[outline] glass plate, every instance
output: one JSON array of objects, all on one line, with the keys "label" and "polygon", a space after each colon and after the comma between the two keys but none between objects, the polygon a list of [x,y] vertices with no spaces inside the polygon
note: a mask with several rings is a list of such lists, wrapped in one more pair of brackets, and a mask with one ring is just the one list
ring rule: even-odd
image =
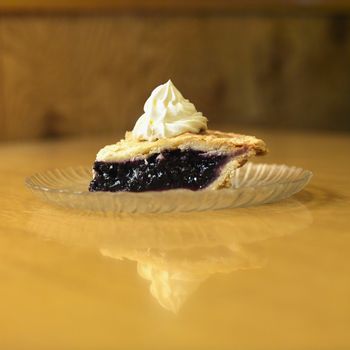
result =
[{"label": "glass plate", "polygon": [[96,211],[133,212],[158,212],[215,210],[225,208],[244,207],[276,202],[289,197],[298,192],[307,184],[312,176],[312,172],[300,168],[283,165],[254,164],[250,163],[236,170],[231,189],[194,191],[186,190],[172,190],[168,191],[135,193],[127,192],[95,192],[91,193],[87,189],[92,176],[91,169],[87,167],[75,167],[63,169],[56,169],[38,173],[26,178],[25,183],[36,194],[48,201],[65,207]]}]

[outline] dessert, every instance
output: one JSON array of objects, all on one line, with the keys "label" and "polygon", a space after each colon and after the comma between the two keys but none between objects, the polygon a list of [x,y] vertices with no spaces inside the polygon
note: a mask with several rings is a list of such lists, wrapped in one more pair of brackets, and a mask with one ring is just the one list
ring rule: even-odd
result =
[{"label": "dessert", "polygon": [[235,169],[246,163],[250,157],[266,153],[266,147],[264,142],[252,136],[221,132],[207,129],[207,118],[202,115],[188,99],[187,101],[170,81],[157,87],[146,102],[144,108],[145,113],[139,118],[131,132],[127,132],[124,139],[114,144],[105,146],[98,153],[93,168],[93,178],[89,187],[89,191],[128,191],[133,192],[156,191],[175,189],[186,189],[193,190],[230,188]]}]

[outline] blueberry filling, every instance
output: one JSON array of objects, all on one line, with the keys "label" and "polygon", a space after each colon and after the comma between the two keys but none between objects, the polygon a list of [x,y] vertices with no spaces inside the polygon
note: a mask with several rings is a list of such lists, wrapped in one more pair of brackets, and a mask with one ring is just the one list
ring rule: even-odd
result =
[{"label": "blueberry filling", "polygon": [[204,188],[211,184],[218,176],[222,167],[227,163],[230,158],[228,154],[212,153],[188,149],[182,151],[178,149],[174,150],[168,150],[161,153],[153,154],[146,159],[136,159],[131,161],[119,162],[106,162],[96,161],[93,168],[95,172],[95,178],[90,182],[89,191],[112,191],[110,192],[123,191],[137,192],[166,190],[182,188],[192,190],[199,190]]}]

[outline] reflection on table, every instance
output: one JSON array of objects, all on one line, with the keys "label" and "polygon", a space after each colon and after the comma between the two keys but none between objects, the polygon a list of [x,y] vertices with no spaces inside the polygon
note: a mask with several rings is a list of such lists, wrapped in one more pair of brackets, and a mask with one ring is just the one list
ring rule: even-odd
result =
[{"label": "reflection on table", "polygon": [[[154,215],[118,214],[92,213],[60,209],[53,211],[45,203],[24,213],[28,216],[28,224],[41,238],[58,241],[64,244],[94,249],[103,255],[117,260],[126,259],[137,262],[138,275],[150,282],[150,292],[162,307],[175,313],[206,279],[215,274],[262,267],[267,258],[258,249],[254,249],[254,243],[295,233],[311,224],[313,219],[307,208],[296,200],[291,199],[280,203],[278,207],[271,205],[210,212],[210,216],[203,212],[156,215],[158,220],[154,220]],[[66,229],[71,226],[81,228],[73,233]],[[65,221],[60,220],[61,210],[65,211]],[[45,222],[41,217],[46,217]]]}]

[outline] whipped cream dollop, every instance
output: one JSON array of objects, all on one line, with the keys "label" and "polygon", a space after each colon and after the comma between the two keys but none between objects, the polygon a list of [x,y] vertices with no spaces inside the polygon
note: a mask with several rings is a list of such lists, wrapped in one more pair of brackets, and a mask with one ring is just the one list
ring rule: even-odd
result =
[{"label": "whipped cream dollop", "polygon": [[198,112],[193,104],[189,100],[185,99],[177,88],[173,84],[170,79],[168,82],[155,88],[146,102],[144,106],[144,113],[137,121],[132,132],[133,139],[152,141],[163,138],[170,138],[187,132],[196,133],[207,129],[207,118],[203,116],[201,112]]}]

